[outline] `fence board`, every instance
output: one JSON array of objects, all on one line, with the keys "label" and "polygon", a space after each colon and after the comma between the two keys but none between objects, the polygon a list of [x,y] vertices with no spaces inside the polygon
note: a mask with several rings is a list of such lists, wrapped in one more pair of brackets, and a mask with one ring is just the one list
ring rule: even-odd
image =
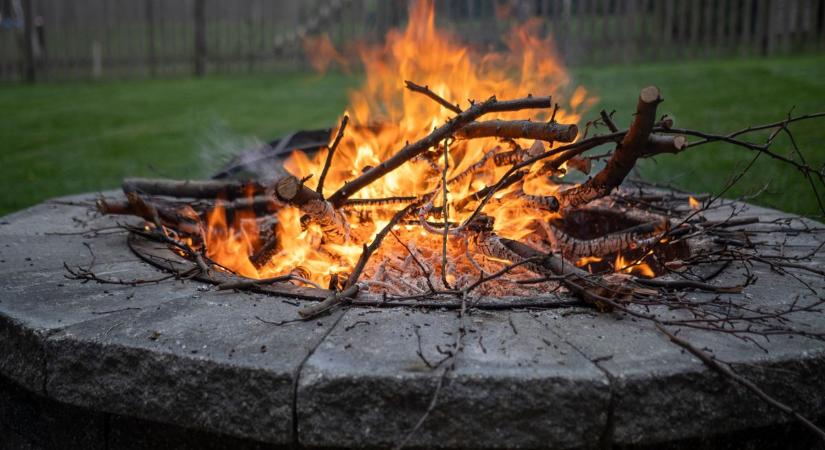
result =
[{"label": "fence board", "polygon": [[[308,67],[301,45],[302,36],[326,32],[338,50],[351,47],[354,41],[380,42],[389,28],[403,25],[406,19],[407,0],[235,0],[11,0],[32,10],[31,55],[27,58],[22,10],[15,13],[22,26],[0,28],[0,80],[26,79],[32,70],[38,79],[88,78],[98,71],[102,77],[130,77],[214,73],[248,73],[267,70]],[[480,48],[503,47],[502,39],[511,25],[536,16],[543,22],[543,32],[553,34],[560,53],[569,64],[629,63],[675,59],[739,57],[825,51],[825,0],[515,0],[508,3],[495,0],[448,0],[436,2],[440,25],[446,24],[459,37]],[[509,17],[500,16],[510,4]]]}]

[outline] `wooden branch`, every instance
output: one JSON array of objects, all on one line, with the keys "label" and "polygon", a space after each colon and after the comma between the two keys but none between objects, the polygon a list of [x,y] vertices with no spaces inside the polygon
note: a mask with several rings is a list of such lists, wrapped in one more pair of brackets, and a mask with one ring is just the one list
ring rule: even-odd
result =
[{"label": "wooden branch", "polygon": [[663,230],[664,224],[660,221],[656,221],[638,225],[624,230],[591,239],[579,239],[571,236],[551,224],[549,226],[558,247],[565,257],[602,256],[637,248],[641,246],[641,240],[658,236]]},{"label": "wooden branch", "polygon": [[559,203],[556,197],[552,195],[545,196],[528,194],[523,191],[523,189],[518,189],[514,194],[514,196],[522,200],[528,207],[547,211],[551,212],[555,212],[559,210]]},{"label": "wooden branch", "polygon": [[507,121],[503,120],[492,120],[487,121],[470,123],[460,129],[455,133],[457,138],[468,139],[487,137],[495,137],[515,139],[520,138],[540,140],[550,142],[574,142],[579,130],[575,124],[562,124],[555,122],[534,122],[526,120]]},{"label": "wooden branch", "polygon": [[394,205],[402,203],[408,203],[419,199],[415,196],[397,196],[393,197],[360,199],[348,199],[343,206],[344,208],[355,207],[355,208],[362,207],[376,207]]},{"label": "wooden branch", "polygon": [[541,275],[550,274],[561,277],[560,282],[579,298],[603,311],[610,311],[611,307],[599,299],[605,296],[614,297],[618,294],[623,294],[623,289],[612,286],[605,287],[601,285],[594,275],[589,274],[563,258],[550,254],[546,254],[518,241],[500,237],[491,232],[482,232],[474,235],[474,242],[479,251],[488,256],[513,262],[519,262],[529,259],[538,261],[525,263],[525,267],[534,272]]},{"label": "wooden branch", "polygon": [[459,115],[462,112],[458,105],[451,103],[431,90],[430,90],[428,86],[421,86],[406,79],[405,83],[405,87],[411,91],[422,94],[430,98],[445,108]]},{"label": "wooden branch", "polygon": [[611,114],[607,113],[607,111],[603,109],[600,112],[601,119],[612,133],[619,131],[618,127],[617,127],[612,119]]},{"label": "wooden branch", "polygon": [[304,185],[301,181],[292,175],[287,175],[278,180],[275,186],[275,194],[282,200],[296,206],[309,217],[310,221],[317,223],[321,227],[327,242],[341,244],[348,240],[350,233],[349,225],[344,213],[334,208],[332,204],[323,199],[322,195]]},{"label": "wooden branch", "polygon": [[333,157],[336,150],[343,136],[349,120],[348,115],[344,115],[333,143],[328,148],[328,153],[321,173],[318,182],[316,189],[316,193],[323,195],[323,190],[326,177],[330,168]]},{"label": "wooden branch", "polygon": [[512,150],[505,152],[494,154],[494,161],[497,166],[513,165],[542,154],[545,150],[544,146],[540,140],[536,140],[529,149],[525,150],[518,146]]},{"label": "wooden branch", "polygon": [[298,310],[298,313],[302,320],[307,320],[317,316],[329,310],[347,299],[356,296],[360,288],[360,284],[354,284],[347,287],[344,290],[334,293],[322,301],[305,307]]},{"label": "wooden branch", "polygon": [[647,147],[648,139],[654,126],[657,106],[662,100],[658,89],[654,85],[642,89],[639,97],[636,114],[631,126],[605,167],[595,176],[579,186],[560,192],[557,195],[562,208],[575,208],[608,194],[624,180],[634,166],[637,159],[643,155]]},{"label": "wooden branch", "polygon": [[507,101],[498,101],[494,96],[486,101],[474,104],[423,138],[404,147],[387,160],[363,173],[355,179],[347,183],[332,195],[328,200],[337,208],[342,206],[347,199],[364,187],[379,179],[429,148],[436,146],[439,142],[452,135],[456,131],[482,115],[494,112],[501,112],[535,108],[545,108],[552,105],[551,97],[527,97],[522,99]]},{"label": "wooden branch", "polygon": [[271,237],[257,250],[249,257],[250,262],[258,269],[266,265],[270,261],[273,256],[277,254],[280,249],[280,239],[274,232]]},{"label": "wooden branch", "polygon": [[266,193],[271,190],[271,186],[264,185],[257,181],[221,180],[198,181],[192,180],[149,179],[142,178],[126,178],[122,185],[123,193],[134,192],[149,195],[174,197],[215,199],[220,198],[231,200]]},{"label": "wooden branch", "polygon": [[641,157],[648,157],[663,153],[671,153],[675,154],[680,152],[687,148],[687,139],[681,135],[665,135],[653,134],[648,139],[648,143]]},{"label": "wooden branch", "polygon": [[96,207],[101,214],[122,215],[130,215],[139,217],[157,226],[162,225],[193,237],[201,237],[203,229],[203,225],[198,214],[189,205],[174,205],[145,198],[134,192],[129,192],[126,201],[114,200],[101,198],[97,200]]},{"label": "wooden branch", "polygon": [[363,246],[363,251],[353,270],[347,280],[345,286],[350,287],[356,284],[368,261],[372,255],[380,246],[383,240],[392,229],[396,225],[407,215],[419,206],[420,202],[414,202],[396,213],[382,230],[378,233],[370,244]]}]

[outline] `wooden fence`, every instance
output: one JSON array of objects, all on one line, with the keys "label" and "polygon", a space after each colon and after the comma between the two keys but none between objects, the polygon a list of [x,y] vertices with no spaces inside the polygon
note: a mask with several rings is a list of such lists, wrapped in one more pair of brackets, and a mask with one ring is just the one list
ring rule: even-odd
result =
[{"label": "wooden fence", "polygon": [[[301,45],[303,37],[326,33],[338,48],[354,41],[379,42],[389,28],[405,25],[408,1],[401,0],[0,0],[0,80],[110,78],[306,69],[308,63]],[[643,62],[663,60],[761,56],[825,51],[825,0],[437,0],[436,5],[438,23],[471,44],[487,47],[501,45],[501,38],[511,26],[534,17],[542,21],[542,33],[552,33],[563,59],[570,65]]]}]

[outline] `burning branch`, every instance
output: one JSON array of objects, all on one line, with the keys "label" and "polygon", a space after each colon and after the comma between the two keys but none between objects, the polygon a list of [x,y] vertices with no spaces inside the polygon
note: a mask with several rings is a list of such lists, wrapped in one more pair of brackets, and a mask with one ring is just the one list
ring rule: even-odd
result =
[{"label": "burning branch", "polygon": [[371,168],[355,179],[347,183],[332,195],[328,200],[336,207],[342,206],[347,199],[362,189],[428,149],[437,146],[439,142],[451,136],[459,129],[481,116],[489,113],[498,112],[516,111],[525,109],[546,108],[552,106],[552,101],[550,97],[527,97],[522,99],[506,101],[498,101],[495,97],[491,98],[481,103],[474,104],[451,119],[447,123],[436,129],[427,136],[414,143],[405,146],[391,157],[377,166]]}]

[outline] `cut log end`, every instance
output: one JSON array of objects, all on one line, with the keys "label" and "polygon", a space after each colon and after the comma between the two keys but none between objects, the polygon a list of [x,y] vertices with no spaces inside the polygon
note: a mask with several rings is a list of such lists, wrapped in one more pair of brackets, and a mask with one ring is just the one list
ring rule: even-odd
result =
[{"label": "cut log end", "polygon": [[660,96],[660,90],[655,86],[647,86],[641,90],[639,100],[642,102],[650,104],[651,103],[657,103],[662,100]]},{"label": "cut log end", "polygon": [[301,183],[296,177],[289,175],[291,176],[286,176],[279,179],[276,185],[276,195],[281,199],[288,202],[294,199],[299,192]]}]

